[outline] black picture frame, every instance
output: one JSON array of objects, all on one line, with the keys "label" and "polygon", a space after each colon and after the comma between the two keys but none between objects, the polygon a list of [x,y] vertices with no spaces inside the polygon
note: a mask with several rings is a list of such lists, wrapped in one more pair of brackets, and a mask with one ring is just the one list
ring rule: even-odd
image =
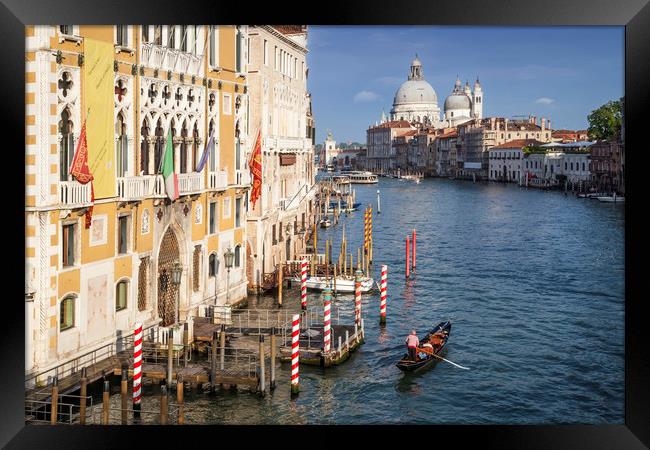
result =
[{"label": "black picture frame", "polygon": [[[587,25],[625,25],[625,137],[627,152],[625,247],[626,281],[625,326],[625,425],[470,426],[352,426],[333,429],[315,426],[289,427],[190,426],[182,427],[75,427],[25,426],[23,421],[24,401],[24,335],[21,279],[24,275],[20,264],[10,264],[4,278],[11,280],[5,286],[4,331],[0,347],[2,351],[0,393],[0,445],[10,448],[106,448],[129,447],[154,448],[156,439],[164,442],[164,448],[180,445],[197,446],[205,438],[213,445],[233,445],[252,444],[253,436],[262,445],[275,447],[329,442],[333,445],[349,445],[372,438],[398,437],[398,445],[466,445],[493,448],[559,449],[564,448],[647,448],[650,444],[650,354],[646,330],[647,311],[644,284],[644,252],[640,243],[648,228],[642,216],[645,197],[642,183],[647,147],[641,140],[650,101],[650,48],[648,34],[650,27],[650,6],[646,0],[575,0],[532,0],[513,2],[494,0],[473,1],[465,0],[395,2],[386,0],[315,3],[269,3],[264,6],[254,3],[181,2],[168,0],[135,2],[123,0],[111,1],[47,0],[4,0],[0,8],[0,38],[3,45],[4,63],[1,71],[4,103],[2,110],[5,133],[16,138],[11,148],[5,148],[5,172],[12,176],[9,186],[22,186],[24,176],[21,165],[24,142],[24,25],[64,23],[86,24],[157,23],[261,23],[451,25],[533,26],[538,25],[578,26]],[[5,190],[5,236],[22,236],[25,224],[14,217],[24,217],[24,199],[21,189]],[[4,247],[8,262],[14,253],[24,251],[23,241],[10,237]]]}]

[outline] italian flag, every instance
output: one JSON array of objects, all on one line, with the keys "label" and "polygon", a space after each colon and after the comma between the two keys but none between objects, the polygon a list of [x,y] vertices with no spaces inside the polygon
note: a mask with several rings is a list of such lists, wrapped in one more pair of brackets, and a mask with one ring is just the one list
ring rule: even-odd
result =
[{"label": "italian flag", "polygon": [[174,171],[174,161],[172,137],[171,127],[170,127],[163,159],[162,168],[162,174],[165,180],[165,186],[167,195],[172,201],[176,200],[179,196],[178,179],[177,175]]}]

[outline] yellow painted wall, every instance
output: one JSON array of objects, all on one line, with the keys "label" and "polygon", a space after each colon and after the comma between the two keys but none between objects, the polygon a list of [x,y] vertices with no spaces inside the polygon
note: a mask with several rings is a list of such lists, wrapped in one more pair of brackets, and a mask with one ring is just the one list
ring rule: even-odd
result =
[{"label": "yellow painted wall", "polygon": [[95,205],[93,212],[93,217],[98,215],[107,214],[107,235],[106,244],[103,245],[89,246],[90,238],[90,232],[93,228],[86,229],[84,223],[84,218],[79,222],[81,231],[81,263],[86,264],[115,256],[115,242],[117,230],[116,225],[116,203],[107,203],[103,204]]},{"label": "yellow painted wall", "polygon": [[[202,194],[197,201],[193,202],[192,209],[192,233],[191,237],[192,241],[201,240],[205,235],[208,228],[208,205],[207,198],[206,194]],[[202,218],[200,224],[195,224],[196,207],[200,204],[202,208]]]},{"label": "yellow painted wall", "polygon": [[80,293],[80,269],[72,269],[58,273],[58,297],[60,298],[67,293],[71,292]]},{"label": "yellow painted wall", "polygon": [[[153,250],[153,234],[154,224],[157,220],[155,213],[155,209],[153,206],[153,200],[149,199],[142,202],[142,203],[138,208],[134,208],[133,211],[132,223],[134,224],[135,248],[137,252],[145,252]],[[145,209],[149,209],[149,233],[145,234],[142,234],[142,216]]]},{"label": "yellow painted wall", "polygon": [[132,278],[132,257],[129,255],[114,259],[114,273],[115,271],[114,279],[118,280],[123,277]]},{"label": "yellow painted wall", "polygon": [[[235,197],[233,194],[233,189],[227,191],[220,197],[218,207],[219,227],[219,231],[221,232],[229,230],[234,227],[235,209],[234,203],[235,201]],[[225,218],[224,211],[224,198],[230,198],[230,218]]]},{"label": "yellow painted wall", "polygon": [[234,231],[234,243],[235,245],[240,244],[243,242],[243,228],[239,228]]},{"label": "yellow painted wall", "polygon": [[218,245],[218,235],[216,234],[208,237],[208,243],[207,248],[208,246],[208,252],[211,252],[219,250]]}]

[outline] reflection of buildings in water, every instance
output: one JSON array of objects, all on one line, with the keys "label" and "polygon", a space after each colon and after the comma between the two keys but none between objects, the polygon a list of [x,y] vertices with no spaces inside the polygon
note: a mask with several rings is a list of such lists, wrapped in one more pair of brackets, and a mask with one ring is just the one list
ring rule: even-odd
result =
[{"label": "reflection of buildings in water", "polygon": [[407,309],[415,305],[415,288],[416,280],[412,279],[406,280],[406,283],[403,292],[404,303]]},{"label": "reflection of buildings in water", "polygon": [[390,342],[391,337],[384,326],[381,326],[380,329],[378,337],[378,343],[383,345]]}]

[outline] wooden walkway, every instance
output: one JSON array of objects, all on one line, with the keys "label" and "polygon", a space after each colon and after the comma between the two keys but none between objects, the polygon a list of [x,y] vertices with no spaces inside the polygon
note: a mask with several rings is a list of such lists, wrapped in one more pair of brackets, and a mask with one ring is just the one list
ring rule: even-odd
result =
[{"label": "wooden walkway", "polygon": [[[364,341],[364,336],[363,329],[358,329],[356,334],[354,325],[331,325],[331,344],[330,351],[327,355],[323,351],[323,327],[313,326],[306,330],[301,331],[299,343],[299,357],[300,363],[311,365],[316,365],[327,367],[340,364],[349,358],[351,352],[355,351]],[[280,349],[280,357],[282,362],[289,362],[291,359],[291,339],[287,339],[282,345]],[[341,345],[339,348],[339,337],[341,341]]]}]

